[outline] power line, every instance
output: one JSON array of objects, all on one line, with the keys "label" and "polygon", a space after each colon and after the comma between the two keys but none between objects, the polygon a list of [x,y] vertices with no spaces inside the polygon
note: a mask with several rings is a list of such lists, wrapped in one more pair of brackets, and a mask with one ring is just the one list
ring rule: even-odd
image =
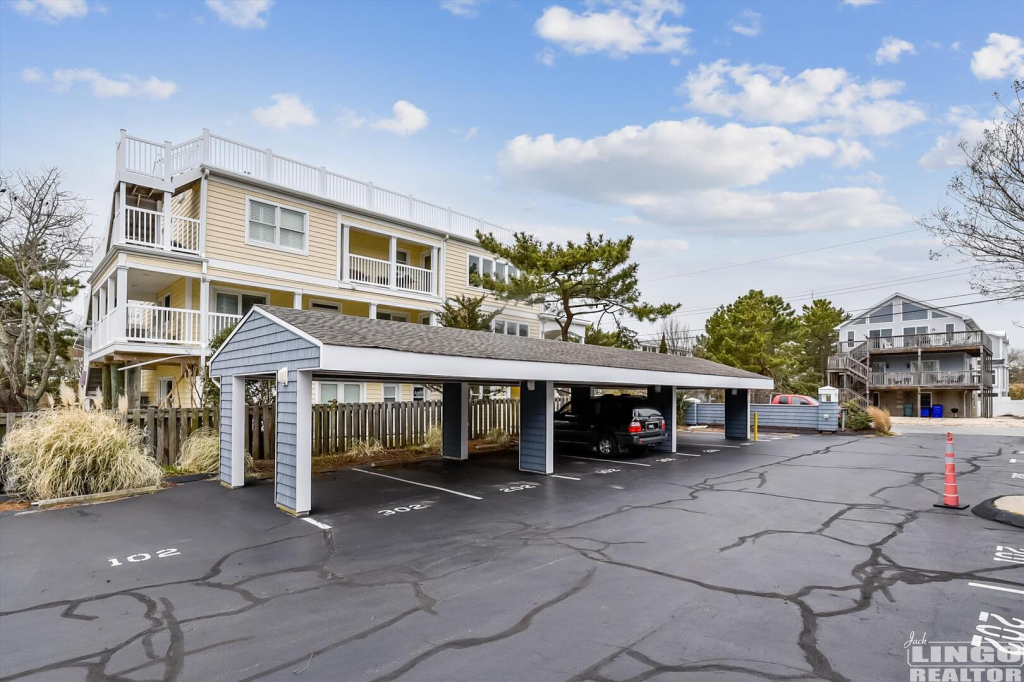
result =
[{"label": "power line", "polygon": [[700,274],[749,265],[777,260],[799,255],[803,255],[841,247],[907,234],[912,232],[916,232],[921,228],[914,228],[909,230],[831,245],[807,250],[739,263],[701,270],[642,280],[640,283],[651,282]]}]

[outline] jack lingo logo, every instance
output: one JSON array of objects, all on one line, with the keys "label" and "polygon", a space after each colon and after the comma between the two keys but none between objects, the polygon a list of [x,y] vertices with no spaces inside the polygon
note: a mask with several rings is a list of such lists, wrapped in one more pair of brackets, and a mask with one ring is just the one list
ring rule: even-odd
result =
[{"label": "jack lingo logo", "polygon": [[919,640],[912,631],[910,637],[904,644],[907,655],[907,662],[911,669],[909,678],[911,682],[1022,682],[1022,667],[1024,663],[1024,645],[1016,643],[984,643],[978,638],[971,642],[928,642],[925,632]]}]

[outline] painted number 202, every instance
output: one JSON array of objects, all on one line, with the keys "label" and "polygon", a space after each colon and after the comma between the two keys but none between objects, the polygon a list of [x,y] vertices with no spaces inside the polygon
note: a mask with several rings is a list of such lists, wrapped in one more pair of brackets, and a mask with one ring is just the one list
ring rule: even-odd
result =
[{"label": "painted number 202", "polygon": [[[142,553],[134,554],[127,557],[126,561],[130,563],[136,563],[149,560],[154,557],[149,553]],[[154,554],[158,558],[164,558],[181,554],[177,549],[170,548],[159,550]],[[111,567],[124,565],[116,558],[107,558],[111,563]]]},{"label": "painted number 202", "polygon": [[414,510],[428,509],[427,505],[415,504],[410,504],[412,505],[398,507],[391,509],[380,510],[376,513],[386,516],[395,515],[393,514],[408,512]]},{"label": "painted number 202", "polygon": [[535,488],[537,486],[533,484],[514,484],[504,488],[499,489],[502,492],[513,492]]}]

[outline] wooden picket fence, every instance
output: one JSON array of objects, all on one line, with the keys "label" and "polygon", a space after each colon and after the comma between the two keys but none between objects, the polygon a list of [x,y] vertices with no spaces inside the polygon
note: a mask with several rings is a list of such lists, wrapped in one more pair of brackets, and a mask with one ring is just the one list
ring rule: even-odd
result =
[{"label": "wooden picket fence", "polygon": [[[423,443],[433,426],[440,427],[442,416],[442,400],[433,401],[380,403],[348,403],[312,406],[313,456],[347,451],[355,442],[372,438],[379,440],[386,448],[409,447]],[[162,465],[173,465],[177,460],[183,442],[195,431],[204,427],[217,428],[218,412],[215,408],[148,408],[129,410],[125,420],[143,430],[157,462]],[[470,401],[468,431],[470,439],[482,438],[493,429],[500,429],[514,435],[518,434],[520,422],[519,401],[515,399],[484,399]],[[245,433],[245,449],[257,460],[274,459],[276,436],[275,406],[248,406]],[[25,417],[27,413],[0,413],[0,443],[7,429]]]}]

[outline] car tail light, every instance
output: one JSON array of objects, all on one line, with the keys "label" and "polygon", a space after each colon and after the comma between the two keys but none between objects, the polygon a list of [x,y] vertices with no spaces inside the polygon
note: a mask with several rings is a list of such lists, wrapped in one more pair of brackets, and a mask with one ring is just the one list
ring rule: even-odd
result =
[{"label": "car tail light", "polygon": [[629,425],[628,430],[629,433],[641,433],[642,429],[640,422],[634,419]]},{"label": "car tail light", "polygon": [[666,426],[666,423],[664,419],[663,418],[660,422],[660,427],[659,425],[660,430],[665,430]]}]

